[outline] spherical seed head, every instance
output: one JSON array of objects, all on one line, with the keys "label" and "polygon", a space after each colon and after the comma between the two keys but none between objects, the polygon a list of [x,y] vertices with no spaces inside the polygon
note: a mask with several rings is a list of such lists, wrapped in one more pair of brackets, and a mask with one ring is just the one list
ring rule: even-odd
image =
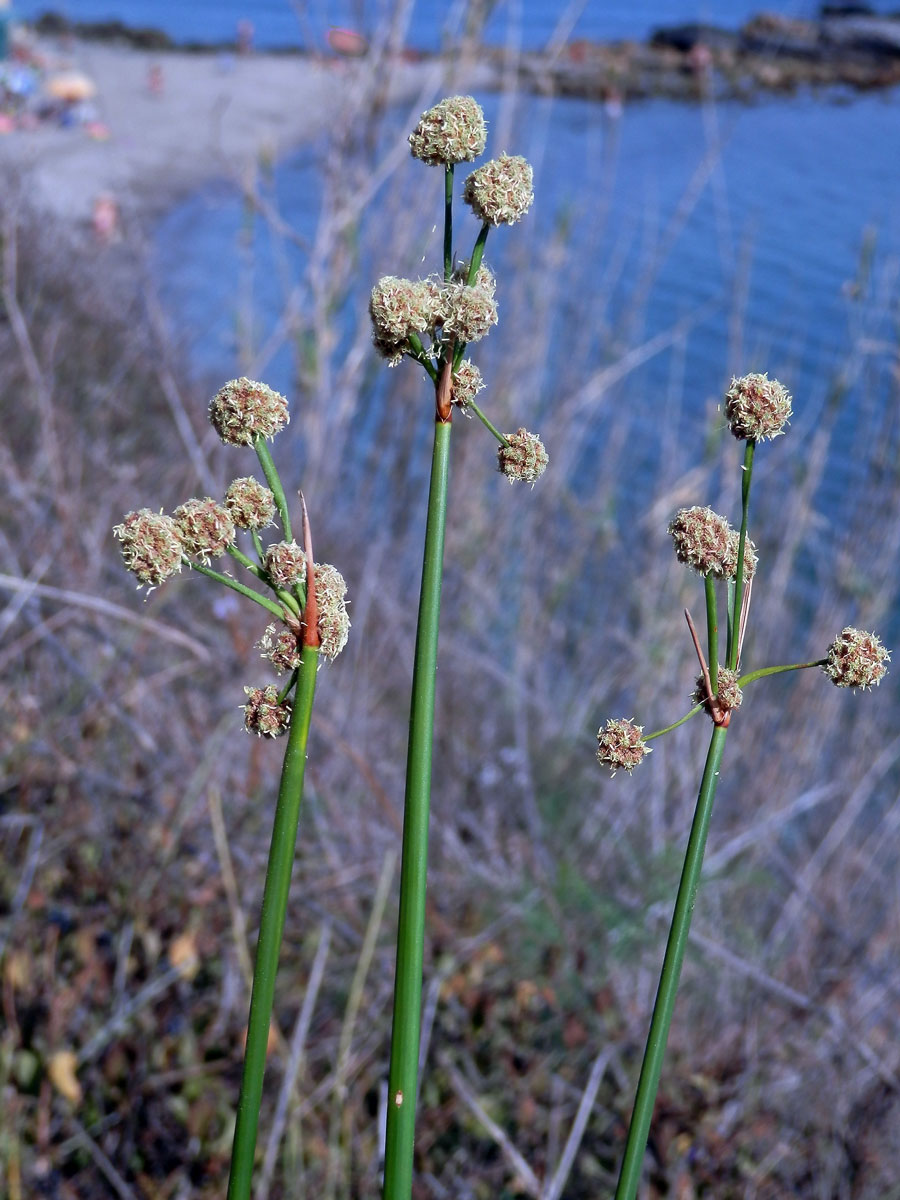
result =
[{"label": "spherical seed head", "polygon": [[287,703],[278,704],[278,690],[273,684],[263,688],[244,687],[247,703],[242,706],[245,714],[245,729],[260,736],[275,738],[286,732],[290,724],[291,706]]},{"label": "spherical seed head", "polygon": [[[490,268],[482,262],[477,272],[472,286],[486,293],[493,298],[496,292],[496,277]],[[470,263],[465,262],[453,272],[452,281],[458,284],[467,284]]]},{"label": "spherical seed head", "polygon": [[227,444],[240,445],[252,445],[257,437],[273,438],[289,421],[288,405],[285,398],[265,384],[242,377],[225,384],[211,401],[209,412],[210,421],[222,440]]},{"label": "spherical seed head", "polygon": [[879,684],[887,670],[886,663],[891,660],[889,653],[876,635],[847,626],[829,647],[824,671],[838,687],[867,689]]},{"label": "spherical seed head", "polygon": [[125,567],[136,576],[141,584],[151,587],[157,586],[174,573],[180,571],[184,550],[175,521],[162,513],[143,508],[126,514],[122,523],[113,529],[113,533],[121,542],[121,553]]},{"label": "spherical seed head", "polygon": [[549,459],[546,449],[538,436],[520,427],[518,431],[506,435],[508,445],[500,446],[498,453],[498,468],[511,482],[522,481],[533,484],[544,472],[548,464]]},{"label": "spherical seed head", "polygon": [[175,509],[173,516],[181,541],[188,556],[198,558],[205,563],[212,557],[220,557],[235,540],[236,533],[234,521],[228,509],[207,496],[203,499],[190,499]]},{"label": "spherical seed head", "polygon": [[725,414],[735,438],[761,441],[774,438],[782,434],[792,414],[791,396],[780,382],[768,379],[767,374],[752,373],[740,378],[734,377],[725,398]]},{"label": "spherical seed head", "polygon": [[465,161],[472,161],[484,152],[487,133],[483,109],[472,96],[455,96],[445,99],[424,113],[409,139],[412,155],[428,165],[452,165]]},{"label": "spherical seed head", "polygon": [[[725,562],[725,577],[730,578],[736,578],[740,537],[737,530],[731,529],[729,535],[729,544]],[[754,577],[758,562],[758,557],[755,545],[750,538],[746,538],[744,550],[744,569],[743,573],[744,583],[748,582]]]},{"label": "spherical seed head", "polygon": [[487,292],[473,286],[450,284],[444,290],[443,332],[445,337],[454,337],[459,341],[467,343],[479,341],[487,335],[491,327],[497,324],[498,316],[496,303]]},{"label": "spherical seed head", "polygon": [[[738,676],[735,672],[723,667],[719,667],[718,673],[716,698],[720,709],[724,712],[733,710],[741,706],[743,696],[742,690],[738,686]],[[708,708],[706,682],[702,673],[697,679],[692,698],[693,704],[703,704]]]},{"label": "spherical seed head", "polygon": [[[716,513],[710,507],[695,506],[678,510],[668,526],[678,560],[703,575],[711,574],[718,578],[733,578],[736,573],[739,545],[739,534],[731,528],[726,518]],[[755,571],[756,561],[755,547],[748,538],[745,543],[744,566],[744,580],[749,580]]]},{"label": "spherical seed head", "polygon": [[534,198],[532,168],[523,157],[504,155],[488,162],[468,176],[464,185],[463,198],[480,220],[491,225],[512,224],[520,220],[530,208]]},{"label": "spherical seed head", "polygon": [[296,582],[305,580],[306,562],[304,551],[294,541],[271,544],[266,550],[263,565],[273,584],[281,589],[290,589]]},{"label": "spherical seed head", "polygon": [[276,508],[273,492],[252,477],[244,477],[232,481],[225,494],[224,503],[238,529],[259,530],[274,523]]},{"label": "spherical seed head", "polygon": [[315,564],[316,595],[318,610],[318,629],[320,640],[320,653],[330,660],[334,660],[347,643],[350,623],[346,607],[346,583],[340,572],[332,564]]},{"label": "spherical seed head", "polygon": [[369,309],[375,338],[388,343],[401,343],[413,332],[422,332],[431,327],[440,311],[440,291],[429,281],[416,281],[394,276],[384,276],[377,282],[371,293]]},{"label": "spherical seed head", "polygon": [[647,745],[642,736],[642,727],[638,726],[630,719],[609,719],[604,727],[599,730],[597,736],[598,745],[597,758],[601,764],[610,767],[613,776],[620,767],[630,772],[652,751]]},{"label": "spherical seed head", "polygon": [[452,402],[464,410],[467,406],[485,386],[480,370],[471,360],[463,360],[453,377]]},{"label": "spherical seed head", "polygon": [[278,674],[299,669],[301,662],[301,647],[296,634],[285,625],[269,624],[258,644],[262,657],[270,662]]}]

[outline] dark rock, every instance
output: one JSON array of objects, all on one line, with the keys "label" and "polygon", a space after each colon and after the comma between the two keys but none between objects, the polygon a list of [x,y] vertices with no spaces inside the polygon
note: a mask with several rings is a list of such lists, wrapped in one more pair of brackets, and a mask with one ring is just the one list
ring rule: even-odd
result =
[{"label": "dark rock", "polygon": [[737,48],[739,39],[736,33],[703,23],[687,23],[681,25],[657,29],[651,34],[650,42],[651,46],[672,48],[684,52],[688,52],[698,45],[703,45],[712,50],[731,50]]}]

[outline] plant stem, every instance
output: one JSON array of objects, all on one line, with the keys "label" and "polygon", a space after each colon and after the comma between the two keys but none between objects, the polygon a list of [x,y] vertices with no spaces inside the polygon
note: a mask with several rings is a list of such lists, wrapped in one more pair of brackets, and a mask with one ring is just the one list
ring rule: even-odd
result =
[{"label": "plant stem", "polygon": [[449,282],[451,278],[453,265],[452,254],[452,210],[454,170],[453,163],[445,166],[445,208],[444,231],[444,282]]},{"label": "plant stem", "polygon": [[256,565],[233,544],[227,547],[227,552],[256,577],[270,586],[283,604],[298,616],[302,612],[304,601],[302,594],[299,599],[286,590],[276,587],[271,581],[269,576],[263,568]]},{"label": "plant stem", "polygon": [[254,443],[254,448],[268,485],[273,494],[285,536],[285,540],[289,541],[293,540],[286,496],[279,476],[267,444],[263,437],[257,436]]},{"label": "plant stem", "polygon": [[717,601],[715,586],[715,582],[711,574],[707,574],[704,578],[706,599],[708,646],[708,665],[713,696],[717,696],[718,686],[718,624]]},{"label": "plant stem", "polygon": [[494,436],[502,446],[509,446],[507,438],[497,429],[480,408],[472,399],[467,402],[467,408],[470,408],[475,415],[488,429]]},{"label": "plant stem", "polygon": [[262,564],[264,557],[264,550],[258,531],[255,529],[251,529],[250,534],[253,546],[259,560],[260,564]]},{"label": "plant stem", "polygon": [[674,1005],[702,866],[702,862],[728,727],[716,726],[712,733],[674,910],[630,1125],[615,1200],[635,1200],[640,1181],[642,1162],[648,1137]]},{"label": "plant stem", "polygon": [[408,340],[413,351],[412,358],[423,366],[433,382],[437,383],[438,375],[437,371],[427,354],[420,338],[417,333],[411,332],[408,336]]},{"label": "plant stem", "polygon": [[643,737],[643,741],[647,742],[666,734],[683,724],[700,712],[705,710],[703,705],[697,705],[681,718],[667,727],[663,728]]},{"label": "plant stem", "polygon": [[421,1013],[421,997],[424,945],[426,884],[435,687],[443,554],[449,474],[450,423],[437,421],[435,431],[412,688],[401,867],[400,893],[383,1196],[387,1200],[408,1200],[411,1194]]},{"label": "plant stem", "polygon": [[304,645],[285,753],[270,847],[262,907],[252,990],[243,1073],[237,1113],[227,1200],[249,1200],[275,982],[293,864],[303,786],[308,735],[316,681],[318,649]]},{"label": "plant stem", "polygon": [[729,635],[727,665],[730,670],[736,671],[740,647],[740,620],[744,587],[744,556],[747,537],[749,498],[756,442],[750,439],[746,445],[742,473],[742,518],[740,530],[733,605]]},{"label": "plant stem", "polygon": [[772,666],[755,670],[739,678],[738,684],[741,688],[760,678],[789,671],[825,666],[829,659],[824,659],[801,663]]},{"label": "plant stem", "polygon": [[281,620],[285,617],[283,608],[265,596],[227,576],[202,565],[187,559],[182,559],[194,570],[223,584],[231,589],[263,606]]}]

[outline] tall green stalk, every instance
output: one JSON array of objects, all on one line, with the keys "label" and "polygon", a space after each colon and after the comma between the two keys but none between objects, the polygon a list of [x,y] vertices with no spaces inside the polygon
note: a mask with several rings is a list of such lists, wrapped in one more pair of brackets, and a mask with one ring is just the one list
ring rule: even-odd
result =
[{"label": "tall green stalk", "polygon": [[640,1180],[642,1163],[648,1137],[693,911],[727,732],[727,726],[715,726],[712,733],[677,896],[630,1125],[615,1200],[635,1200]]},{"label": "tall green stalk", "polygon": [[282,771],[268,861],[252,990],[244,1066],[237,1114],[227,1200],[249,1200],[276,974],[288,900],[303,788],[309,728],[316,682],[319,649],[304,644]]},{"label": "tall green stalk", "polygon": [[732,615],[729,631],[727,666],[732,671],[736,671],[740,652],[740,626],[745,582],[744,557],[747,535],[750,491],[756,443],[753,439],[746,442],[741,481],[742,503],[742,518],[740,530]]},{"label": "tall green stalk", "polygon": [[392,1033],[383,1196],[386,1200],[408,1200],[411,1194],[421,1016],[421,1002],[425,923],[426,882],[436,673],[443,557],[449,474],[450,421],[437,421],[435,430],[413,676],[402,847],[400,897]]}]

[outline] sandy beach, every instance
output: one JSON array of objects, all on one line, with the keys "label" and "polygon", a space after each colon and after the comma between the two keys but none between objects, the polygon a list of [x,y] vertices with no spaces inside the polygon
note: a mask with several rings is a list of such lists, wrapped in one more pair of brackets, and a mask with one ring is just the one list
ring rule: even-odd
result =
[{"label": "sandy beach", "polygon": [[[155,216],[179,197],[217,177],[238,180],[262,156],[275,160],[317,135],[339,113],[369,64],[335,60],[320,62],[298,55],[251,54],[245,56],[144,51],[77,41],[66,52],[66,62],[93,80],[97,87],[96,108],[109,137],[97,140],[84,127],[62,128],[49,123],[28,131],[15,130],[0,137],[0,166],[9,179],[19,172],[32,203],[41,211],[79,223],[90,221],[97,197],[108,193],[126,218]],[[435,61],[421,64],[401,62],[392,67],[388,96],[389,101],[432,103],[444,66]],[[150,70],[158,71],[159,90],[150,89]],[[39,47],[52,55],[52,47]]]}]

